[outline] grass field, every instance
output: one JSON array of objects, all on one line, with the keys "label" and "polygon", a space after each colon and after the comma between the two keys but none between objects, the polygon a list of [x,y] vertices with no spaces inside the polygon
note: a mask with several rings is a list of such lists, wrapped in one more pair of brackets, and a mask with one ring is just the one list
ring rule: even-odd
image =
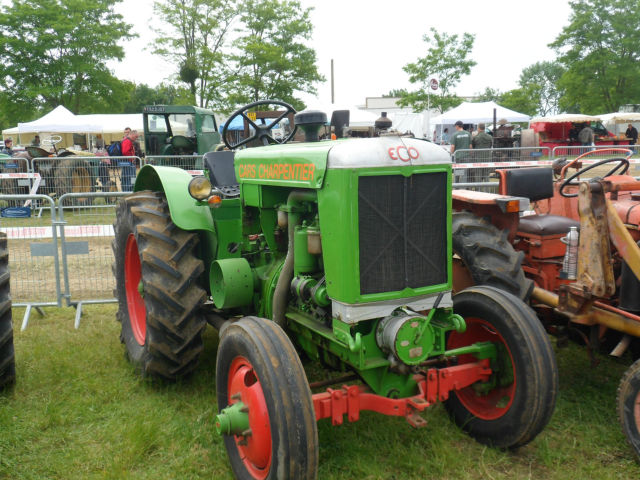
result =
[{"label": "grass field", "polygon": [[[0,397],[0,479],[113,479],[126,478],[159,479],[232,478],[221,439],[214,433],[212,417],[216,412],[214,373],[217,335],[214,329],[207,330],[205,354],[193,379],[179,385],[157,385],[140,379],[124,358],[113,306],[86,306],[81,329],[73,330],[73,309],[50,309],[43,319],[35,313],[26,332],[15,331],[18,382],[14,390]],[[441,405],[425,412],[428,427],[414,431],[402,418],[392,418],[365,412],[361,421],[333,428],[326,419],[319,423],[320,457],[319,479],[630,479],[640,478],[640,466],[636,463],[618,425],[615,413],[615,392],[626,363],[603,358],[599,366],[592,369],[585,350],[575,345],[558,351],[562,390],[550,425],[534,442],[516,452],[494,450],[476,443],[451,423]],[[306,370],[311,381],[321,379],[326,372],[311,363]],[[18,324],[23,310],[14,309],[14,324]]]}]

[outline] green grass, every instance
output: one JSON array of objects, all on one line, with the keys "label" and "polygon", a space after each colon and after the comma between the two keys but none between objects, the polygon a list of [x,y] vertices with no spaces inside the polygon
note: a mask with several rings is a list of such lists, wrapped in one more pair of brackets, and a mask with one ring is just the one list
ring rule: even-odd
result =
[{"label": "green grass", "polygon": [[[129,478],[153,479],[232,478],[221,439],[214,433],[212,419],[216,411],[214,375],[217,335],[213,328],[206,331],[204,356],[192,380],[176,385],[158,385],[140,379],[124,357],[113,305],[86,306],[80,330],[73,330],[73,309],[48,309],[44,319],[33,313],[27,332],[15,331],[18,382],[14,390],[0,397],[0,478],[21,479],[112,479]],[[320,459],[319,479],[581,479],[640,479],[640,469],[618,426],[615,411],[615,390],[626,364],[603,358],[600,365],[592,369],[584,348],[572,346],[558,351],[561,379],[561,390],[556,411],[547,429],[532,443],[516,452],[499,451],[476,443],[451,423],[441,405],[426,411],[427,428],[414,430],[402,419],[364,412],[361,421],[333,428],[326,419],[319,423]],[[325,372],[313,364],[307,369],[311,380],[318,380]],[[23,309],[14,309],[14,324],[19,324]]]}]

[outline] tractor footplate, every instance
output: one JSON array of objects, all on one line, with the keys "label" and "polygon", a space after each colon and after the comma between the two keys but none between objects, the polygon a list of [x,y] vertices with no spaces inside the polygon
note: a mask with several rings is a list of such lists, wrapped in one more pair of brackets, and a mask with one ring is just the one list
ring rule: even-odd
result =
[{"label": "tractor footplate", "polygon": [[332,425],[342,425],[345,413],[350,423],[359,420],[360,412],[364,410],[372,411],[391,416],[404,416],[411,425],[417,428],[425,426],[427,422],[417,414],[437,402],[446,400],[449,396],[449,391],[462,389],[479,381],[488,381],[492,372],[489,363],[489,358],[472,363],[439,369],[429,369],[425,375],[415,375],[420,392],[415,396],[399,399],[389,398],[369,392],[366,387],[355,385],[345,385],[340,389],[334,389],[328,388],[326,392],[314,394],[313,399],[316,420],[331,418]]}]

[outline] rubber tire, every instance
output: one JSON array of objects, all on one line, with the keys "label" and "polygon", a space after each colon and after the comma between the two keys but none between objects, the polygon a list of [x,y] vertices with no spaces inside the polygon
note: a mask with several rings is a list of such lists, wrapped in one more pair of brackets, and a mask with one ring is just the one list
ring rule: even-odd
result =
[{"label": "rubber tire", "polygon": [[[251,362],[262,387],[271,425],[272,450],[271,467],[266,479],[284,479],[311,480],[317,478],[318,455],[318,440],[317,427],[311,393],[304,370],[294,347],[282,329],[271,320],[254,317],[245,317],[225,327],[222,333],[218,350],[216,366],[216,387],[219,411],[229,405],[228,387],[229,369],[234,358],[242,356]],[[223,437],[234,474],[236,479],[253,479],[240,457],[234,436]]]},{"label": "rubber tire", "polygon": [[640,405],[636,411],[634,404],[640,401],[640,360],[638,360],[626,371],[621,380],[618,388],[616,401],[618,417],[624,433],[629,443],[637,456],[637,460],[640,461]]},{"label": "rubber tire", "polygon": [[485,320],[502,336],[512,356],[515,370],[516,388],[510,408],[500,417],[490,420],[481,419],[472,415],[459,399],[457,392],[453,392],[445,403],[445,407],[457,425],[481,443],[502,448],[516,448],[524,445],[533,440],[548,423],[554,410],[559,387],[558,370],[553,350],[549,338],[532,309],[516,297],[499,289],[486,286],[475,286],[464,290],[453,297],[454,311],[464,317],[473,317]]},{"label": "rubber tire", "polygon": [[[200,237],[195,233],[181,230],[172,222],[164,193],[144,191],[132,194],[124,198],[118,203],[116,211],[115,235],[112,245],[115,257],[113,268],[116,281],[115,294],[119,303],[117,318],[122,325],[120,339],[125,345],[128,359],[139,368],[142,375],[170,381],[174,381],[191,373],[195,368],[203,348],[202,334],[206,326],[206,319],[198,310],[206,299],[206,293],[198,284],[198,279],[204,270],[203,262],[194,255]],[[125,284],[125,248],[129,234],[134,234],[140,255],[142,279],[146,312],[146,333],[145,344],[141,346],[134,337],[128,311]]]},{"label": "rubber tire", "polygon": [[522,267],[525,252],[516,252],[507,239],[508,232],[499,230],[485,219],[480,218],[469,212],[454,212],[452,216],[452,243],[453,253],[459,256],[469,271],[474,282],[478,285],[489,285],[508,292],[516,296],[522,300],[527,301],[534,287],[533,281],[525,277]]},{"label": "rubber tire", "polygon": [[0,391],[1,391],[14,384],[16,376],[15,367],[15,354],[13,340],[12,311],[12,304],[10,292],[10,277],[8,261],[9,254],[8,253],[7,238],[5,233],[0,233]]}]

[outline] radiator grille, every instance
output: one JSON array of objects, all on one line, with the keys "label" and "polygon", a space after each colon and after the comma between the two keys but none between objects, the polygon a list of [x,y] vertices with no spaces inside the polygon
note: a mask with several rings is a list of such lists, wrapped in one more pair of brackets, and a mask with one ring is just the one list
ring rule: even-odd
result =
[{"label": "radiator grille", "polygon": [[447,189],[447,177],[445,172],[436,172],[405,177],[398,175],[374,176],[359,176],[358,192],[359,202],[359,228],[360,292],[364,295],[441,284],[447,282]]}]

